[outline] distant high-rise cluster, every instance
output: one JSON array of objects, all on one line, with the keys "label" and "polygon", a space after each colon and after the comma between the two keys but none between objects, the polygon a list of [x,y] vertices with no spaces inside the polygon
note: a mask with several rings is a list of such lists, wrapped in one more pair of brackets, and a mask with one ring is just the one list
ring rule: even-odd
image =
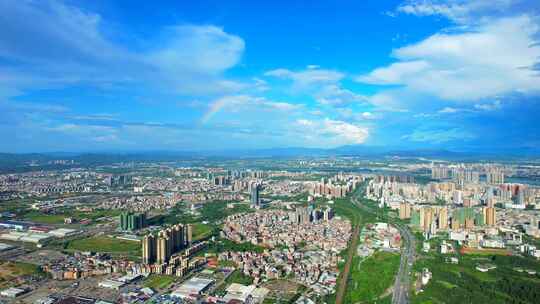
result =
[{"label": "distant high-rise cluster", "polygon": [[486,175],[486,179],[487,183],[492,184],[503,184],[504,182],[504,173],[502,170],[494,168],[490,168],[492,169],[487,170]]},{"label": "distant high-rise cluster", "polygon": [[345,197],[347,194],[355,189],[359,181],[359,180],[352,177],[344,176],[343,174],[339,174],[332,178],[327,180],[323,177],[320,182],[314,184],[312,188],[311,193],[315,195],[325,196],[329,196],[339,198]]},{"label": "distant high-rise cluster", "polygon": [[152,235],[152,234],[145,236],[142,242],[142,249],[143,263],[147,264],[151,264],[155,263],[160,264],[166,264],[174,254],[187,247],[192,241],[192,225],[186,225],[178,224],[162,230],[157,235]]},{"label": "distant high-rise cluster", "polygon": [[143,213],[122,212],[120,216],[120,229],[126,231],[132,231],[141,229],[147,226],[146,219],[146,215],[147,214]]},{"label": "distant high-rise cluster", "polygon": [[390,182],[407,183],[414,183],[415,181],[414,176],[408,175],[378,175],[374,177],[374,181],[378,183]]},{"label": "distant high-rise cluster", "polygon": [[447,179],[450,177],[451,171],[448,167],[444,166],[435,166],[431,168],[431,178],[434,179]]},{"label": "distant high-rise cluster", "polygon": [[466,169],[457,168],[452,171],[452,178],[459,182],[458,183],[462,185],[465,183],[479,183],[480,181],[480,173],[477,171]]}]

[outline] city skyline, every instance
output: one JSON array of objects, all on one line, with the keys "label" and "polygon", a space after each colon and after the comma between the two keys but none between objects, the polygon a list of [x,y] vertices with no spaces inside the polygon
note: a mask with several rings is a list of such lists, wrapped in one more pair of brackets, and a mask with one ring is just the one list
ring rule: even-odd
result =
[{"label": "city skyline", "polygon": [[155,5],[122,1],[49,1],[5,1],[1,3],[0,64],[0,135],[5,139],[0,146],[0,152],[176,151],[259,149],[294,147],[334,149],[342,146],[391,147],[398,149],[445,149],[461,151],[540,149],[540,140],[536,118],[539,111],[540,5],[534,1],[457,1],[387,1],[292,2],[254,3],[234,0],[219,4],[208,1],[193,3],[168,1]]}]

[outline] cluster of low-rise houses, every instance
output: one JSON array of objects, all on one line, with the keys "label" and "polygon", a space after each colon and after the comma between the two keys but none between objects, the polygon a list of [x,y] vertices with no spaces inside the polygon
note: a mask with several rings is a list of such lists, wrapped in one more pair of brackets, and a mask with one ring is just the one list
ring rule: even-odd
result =
[{"label": "cluster of low-rise houses", "polygon": [[341,258],[339,253],[346,248],[351,234],[351,226],[349,221],[335,218],[330,208],[319,209],[308,207],[300,207],[293,211],[275,210],[268,210],[230,216],[225,222],[222,234],[227,238],[239,243],[248,242],[268,248],[261,252],[240,252],[228,251],[219,254],[219,259],[234,262],[245,274],[254,278],[256,282],[288,277],[292,276],[294,280],[305,285],[310,286],[323,294],[332,293],[338,273],[337,265]]},{"label": "cluster of low-rise houses", "polygon": [[332,209],[328,207],[321,209],[309,207],[298,207],[295,211],[275,210],[270,210],[229,216],[225,221],[222,231],[223,236],[236,242],[249,242],[253,244],[273,248],[281,245],[289,247],[295,247],[302,243],[306,243],[308,247],[320,248],[324,250],[341,250],[346,247],[350,234],[351,226],[349,221],[335,218]]}]

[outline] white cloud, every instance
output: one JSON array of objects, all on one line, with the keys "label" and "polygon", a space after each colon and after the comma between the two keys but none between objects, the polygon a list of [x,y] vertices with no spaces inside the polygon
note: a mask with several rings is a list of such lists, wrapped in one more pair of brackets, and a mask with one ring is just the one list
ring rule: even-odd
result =
[{"label": "white cloud", "polygon": [[376,115],[370,112],[362,112],[361,114],[360,112],[360,117],[364,118],[365,119],[375,119],[376,117]]},{"label": "white cloud", "polygon": [[310,66],[312,67],[305,70],[299,71],[293,71],[282,68],[268,71],[263,75],[285,79],[289,79],[293,81],[294,85],[301,88],[307,87],[311,85],[330,84],[335,83],[341,80],[345,75],[340,72],[332,70],[320,69],[314,66]]},{"label": "white cloud", "polygon": [[485,111],[494,111],[499,109],[502,107],[501,102],[497,100],[496,102],[491,103],[475,104],[474,107],[476,110]]},{"label": "white cloud", "polygon": [[455,22],[461,23],[468,22],[482,14],[485,14],[504,11],[510,7],[515,3],[520,1],[510,0],[409,0],[397,7],[396,11],[402,13],[420,16],[430,16],[435,15],[442,16]]},{"label": "white cloud", "polygon": [[299,119],[296,121],[299,125],[304,126],[312,126],[314,125],[313,121],[312,121],[305,119]]},{"label": "white cloud", "polygon": [[376,84],[381,85],[401,83],[403,79],[405,79],[410,76],[426,71],[429,67],[428,63],[424,61],[419,60],[417,61],[412,61],[400,62],[394,63],[387,67],[377,68],[367,75],[363,75],[356,78],[357,81],[372,84]]},{"label": "white cloud", "polygon": [[339,85],[331,84],[323,87],[315,96],[317,102],[323,105],[328,105],[332,106],[339,107],[347,106],[353,104],[358,104],[366,102],[367,98],[363,95],[357,94],[349,90],[341,88]]},{"label": "white cloud", "polygon": [[233,96],[224,96],[214,101],[210,104],[208,109],[201,119],[202,124],[208,122],[214,115],[223,110],[234,112],[244,111],[247,109],[269,111],[289,112],[300,109],[304,105],[269,100],[263,97],[255,97],[248,95],[235,95]]},{"label": "white cloud", "polygon": [[450,107],[446,107],[442,109],[437,112],[443,114],[450,113],[456,113],[462,111],[461,109]]},{"label": "white cloud", "polygon": [[240,61],[245,45],[243,40],[236,36],[225,33],[222,28],[211,26],[201,26],[187,25],[168,28],[168,42],[157,50],[149,54],[145,55],[149,63],[171,73],[178,73],[187,70],[199,73],[216,74],[234,66]]},{"label": "white cloud", "polygon": [[387,67],[379,68],[366,75],[358,76],[357,81],[380,84],[404,85],[408,89],[450,100],[476,100],[516,92],[527,94],[540,92],[540,76],[533,69],[540,57],[540,46],[535,38],[539,31],[539,27],[529,16],[523,16],[499,19],[476,26],[465,32],[447,33],[438,33],[420,42],[394,50],[393,56],[401,61]]},{"label": "white cloud", "polygon": [[315,120],[299,119],[296,121],[296,125],[303,130],[302,135],[307,145],[321,147],[336,146],[350,144],[361,144],[365,142],[369,135],[369,131],[367,127],[359,126],[342,121],[326,118],[322,120]]},{"label": "white cloud", "polygon": [[[224,79],[222,72],[238,64],[244,51],[244,42],[240,37],[227,33],[221,28],[210,25],[192,25],[172,26],[164,29],[160,40],[150,38],[146,46],[140,46],[137,37],[128,42],[129,47],[111,40],[107,22],[101,16],[58,1],[0,1],[0,10],[3,16],[0,20],[0,58],[3,62],[0,68],[0,85],[23,90],[31,88],[58,87],[80,83],[103,86],[133,84],[156,87],[166,91],[206,95],[218,92],[230,92],[245,88],[246,84]],[[123,34],[115,32],[115,36]]]}]

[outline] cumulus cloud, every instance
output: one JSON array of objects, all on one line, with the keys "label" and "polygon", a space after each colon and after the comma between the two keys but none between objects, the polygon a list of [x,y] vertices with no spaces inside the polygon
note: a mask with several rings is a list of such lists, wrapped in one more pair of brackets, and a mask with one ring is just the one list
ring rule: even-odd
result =
[{"label": "cumulus cloud", "polygon": [[234,66],[240,61],[245,45],[243,40],[236,36],[225,33],[222,28],[214,26],[203,26],[186,25],[172,27],[167,30],[168,42],[157,50],[145,55],[147,61],[151,64],[157,66],[161,69],[174,73],[189,70],[201,73],[216,74]]},{"label": "cumulus cloud", "polygon": [[297,119],[296,124],[303,132],[303,137],[307,145],[322,147],[335,146],[350,144],[361,144],[365,142],[369,135],[369,131],[367,127],[360,126],[342,121],[326,118],[322,120],[317,120]]},{"label": "cumulus cloud", "polygon": [[540,75],[532,69],[540,58],[540,45],[535,37],[539,34],[539,26],[528,16],[522,16],[498,19],[473,27],[466,31],[450,33],[438,33],[420,42],[394,50],[392,55],[400,61],[389,66],[376,69],[369,74],[358,77],[357,81],[375,84],[402,85],[411,90],[432,95],[449,100],[477,100],[489,97],[517,92],[525,94],[540,92]]}]

